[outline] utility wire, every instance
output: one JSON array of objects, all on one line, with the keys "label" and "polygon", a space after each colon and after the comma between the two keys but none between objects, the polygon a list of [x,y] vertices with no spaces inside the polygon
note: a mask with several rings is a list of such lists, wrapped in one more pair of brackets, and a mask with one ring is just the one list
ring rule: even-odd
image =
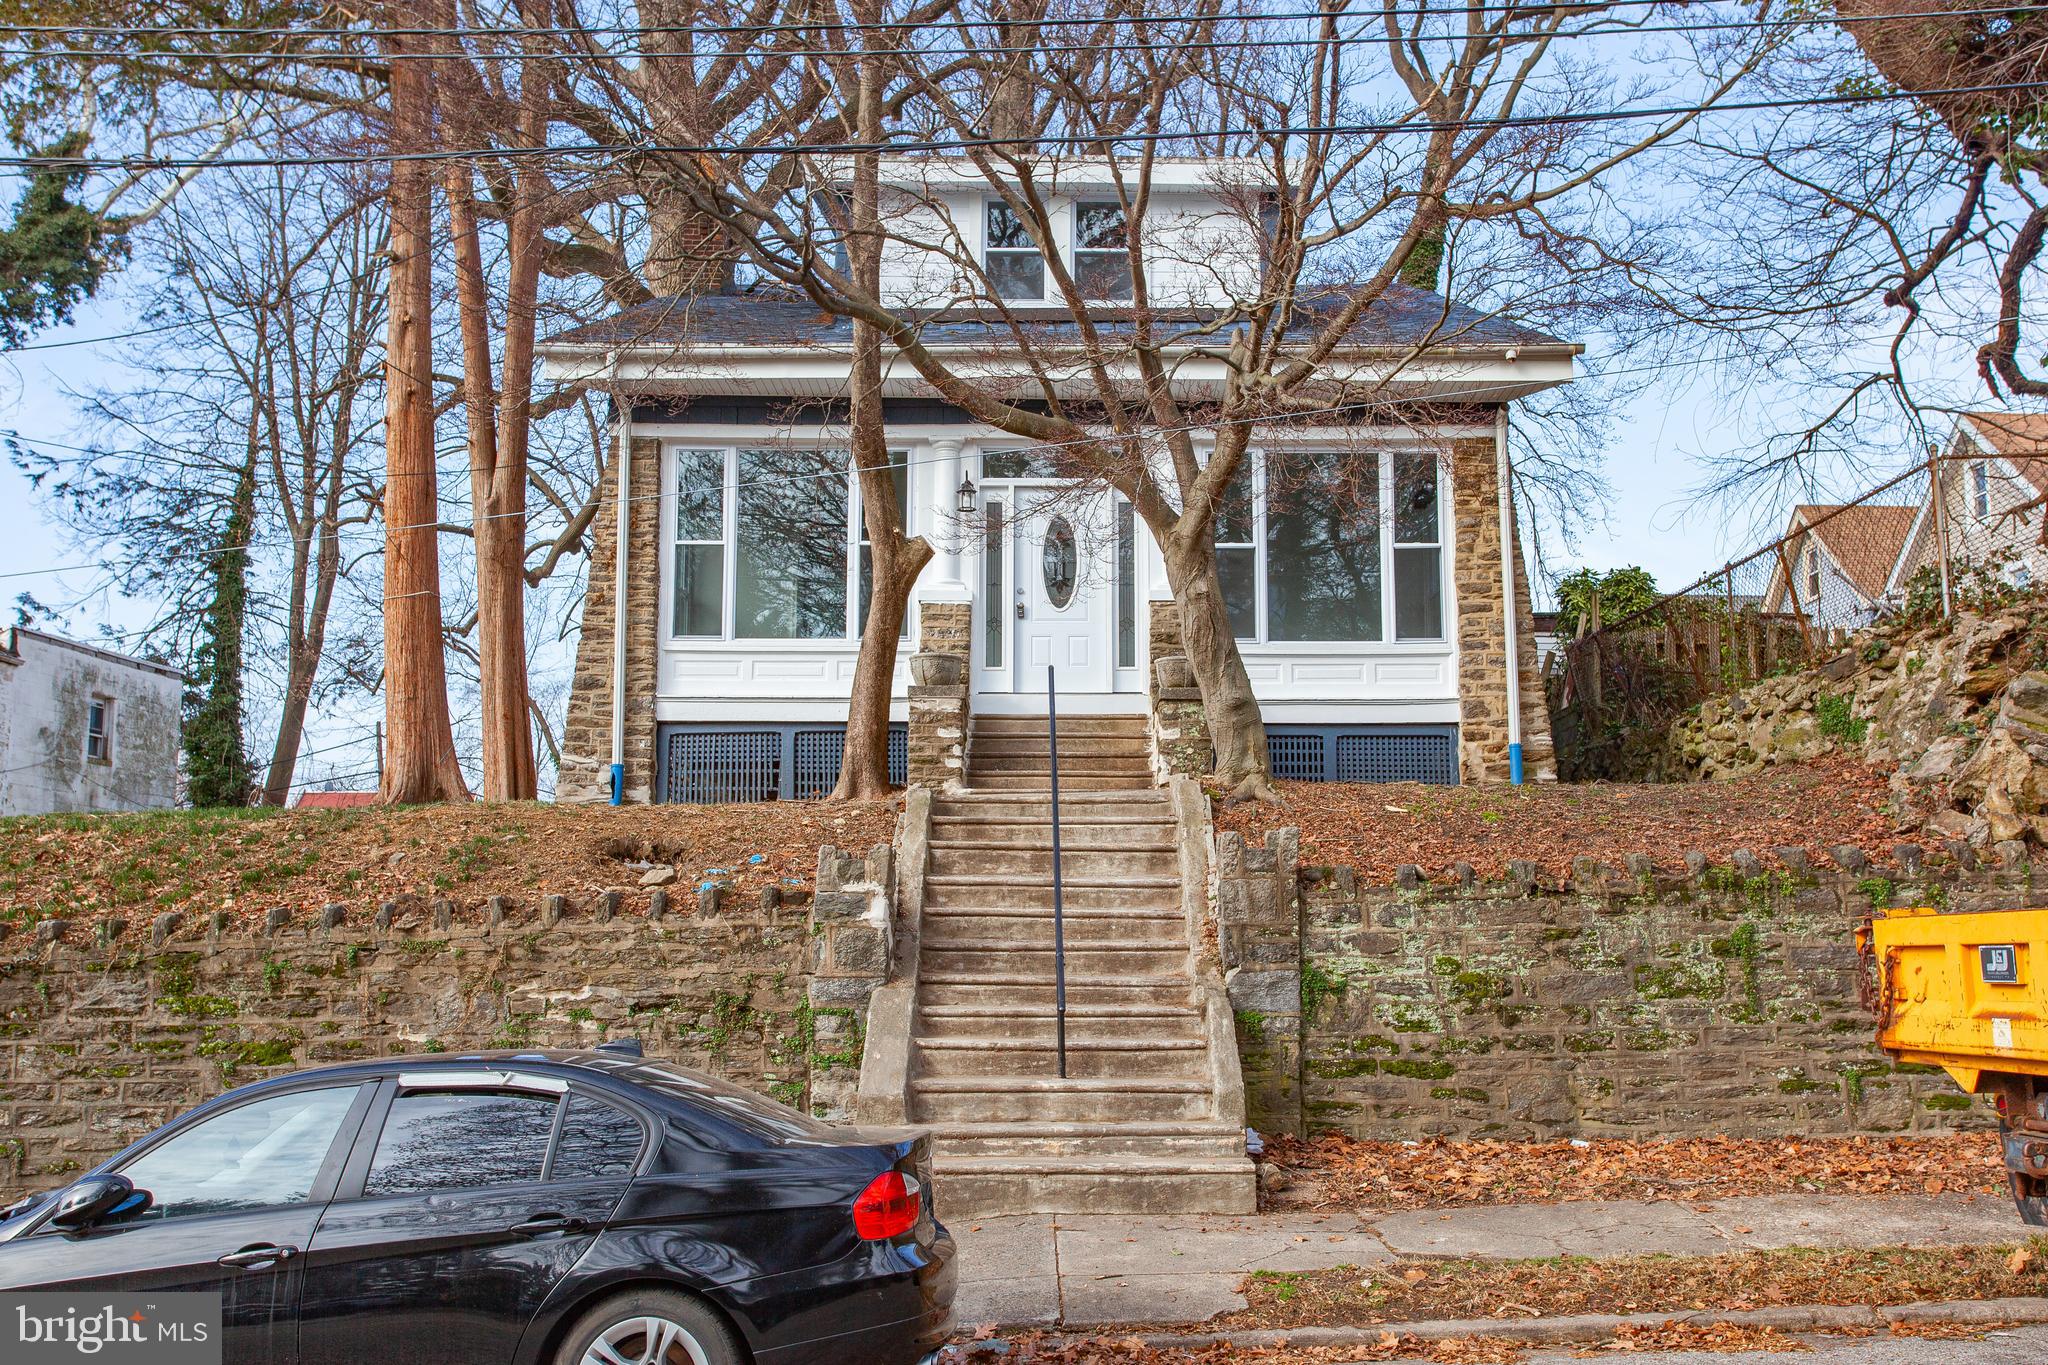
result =
[{"label": "utility wire", "polygon": [[[1591,38],[1794,29],[1804,27],[1852,27],[1859,24],[2011,15],[2009,6],[1857,16],[1792,15],[1770,20],[1734,19],[1662,24],[1618,22],[1608,27],[1547,31],[1540,29],[1490,29],[1478,35],[1455,29],[1438,32],[1313,32],[1277,37],[1213,37],[1197,39],[1116,39],[1017,46],[964,41],[957,48],[937,45],[849,48],[768,46],[752,49],[739,46],[698,50],[614,49],[486,50],[468,49],[375,52],[289,47],[216,50],[0,47],[0,56],[103,60],[225,62],[294,60],[322,66],[356,65],[365,61],[508,62],[582,61],[593,57],[696,60],[709,56],[748,57],[763,60],[1021,55],[1068,55],[1099,52],[1157,52],[1266,49],[1324,45],[1406,45],[1418,42],[1469,42],[1479,38],[1522,44]],[[236,36],[253,31],[300,37],[289,30],[232,30]],[[1371,26],[1377,16],[1345,15]],[[363,31],[355,37],[388,36],[381,31]],[[498,36],[523,37],[512,30]]]},{"label": "utility wire", "polygon": [[1688,118],[1713,114],[1926,100],[1933,97],[2048,90],[2048,81],[2036,80],[1912,91],[1846,92],[1835,95],[1444,120],[1419,119],[1396,122],[1104,133],[1100,132],[1006,137],[981,137],[872,142],[663,144],[659,143],[579,144],[399,152],[202,159],[27,156],[0,157],[0,165],[32,170],[103,169],[130,171],[336,166],[459,159],[549,156],[721,156],[899,154],[1027,146],[1088,146],[1179,141],[1202,142],[1241,137],[1345,137],[1595,124],[1645,119]]}]

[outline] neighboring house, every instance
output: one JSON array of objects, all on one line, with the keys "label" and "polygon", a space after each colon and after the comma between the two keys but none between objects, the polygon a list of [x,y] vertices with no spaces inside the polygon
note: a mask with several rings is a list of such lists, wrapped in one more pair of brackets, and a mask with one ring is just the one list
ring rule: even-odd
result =
[{"label": "neighboring house", "polygon": [[[759,291],[657,299],[544,342],[548,378],[610,392],[614,450],[601,491],[558,793],[563,801],[608,799],[615,760],[627,801],[820,795],[836,774],[862,609],[861,510],[845,464],[849,324],[800,299]],[[1374,398],[1263,443],[1252,458],[1250,497],[1219,519],[1221,569],[1282,777],[1503,780],[1508,776],[1507,685],[1498,446],[1509,401],[1571,380],[1579,346],[1491,319],[1424,291],[1397,285],[1327,365]],[[920,577],[896,679],[896,718],[907,719],[907,657],[921,649],[966,659],[973,714],[1044,715],[1046,661],[1058,660],[1061,714],[1147,713],[1155,659],[1180,653],[1178,616],[1150,533],[1119,498],[1060,480],[1043,450],[971,420],[892,358],[884,382],[886,418],[909,528],[938,550]],[[1047,296],[1043,262],[975,172],[953,159],[901,159],[884,167],[896,235],[977,252],[1048,355],[1076,332]],[[1194,322],[1226,315],[1233,290],[1255,286],[1261,263],[1255,227],[1228,208],[1207,162],[1162,163],[1145,223],[1155,317]],[[994,373],[1023,370],[1009,327],[968,295],[942,252],[891,240],[884,286],[920,317],[922,341]],[[1125,229],[1102,165],[1062,170],[1056,202],[1078,278],[1093,270],[1087,242],[1118,239]],[[1526,575],[1514,555],[1520,710],[1528,774],[1552,773]],[[1197,395],[1222,363],[1204,332],[1175,366],[1175,382]],[[1347,514],[1313,488],[1364,487],[1381,514]],[[1105,296],[1093,320],[1110,335],[1129,322],[1128,306]],[[1130,288],[1098,268],[1106,296]]]},{"label": "neighboring house", "polygon": [[176,804],[183,676],[178,670],[20,627],[0,642],[0,816],[72,811],[127,811],[165,808]]},{"label": "neighboring house", "polygon": [[2048,551],[2041,543],[2044,496],[2048,496],[2048,414],[1973,412],[1960,416],[1941,463],[1939,521],[1933,498],[1925,500],[1891,578],[1891,590],[1901,596],[1916,572],[1938,563],[1945,545],[1952,572],[1971,565],[1987,566],[2020,588],[2048,582]]},{"label": "neighboring house", "polygon": [[1816,626],[1853,629],[1868,625],[1890,610],[1890,580],[1921,510],[1913,505],[1850,504],[1795,506],[1783,540],[1783,552],[1774,566],[1760,606],[1765,613],[1799,615]]}]

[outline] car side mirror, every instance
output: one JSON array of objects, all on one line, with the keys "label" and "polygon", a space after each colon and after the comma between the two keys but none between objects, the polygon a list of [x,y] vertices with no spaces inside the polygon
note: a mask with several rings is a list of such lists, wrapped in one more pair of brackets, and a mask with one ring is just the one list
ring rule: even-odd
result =
[{"label": "car side mirror", "polygon": [[147,1191],[138,1191],[127,1177],[115,1173],[88,1177],[75,1183],[60,1195],[49,1219],[51,1225],[70,1231],[85,1231],[100,1224],[116,1213],[131,1214],[142,1211],[151,1200]]}]

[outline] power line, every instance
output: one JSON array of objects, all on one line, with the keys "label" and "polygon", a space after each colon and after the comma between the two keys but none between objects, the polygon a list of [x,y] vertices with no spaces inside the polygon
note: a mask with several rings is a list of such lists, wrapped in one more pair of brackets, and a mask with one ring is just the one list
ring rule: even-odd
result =
[{"label": "power line", "polygon": [[1349,137],[1594,124],[1649,119],[1700,117],[1709,114],[1916,101],[1955,95],[2048,91],[2048,81],[2037,80],[1910,91],[1847,92],[1821,96],[1444,120],[1419,119],[1399,122],[1070,134],[871,142],[683,144],[640,143],[559,145],[278,157],[187,159],[156,157],[106,158],[34,156],[0,157],[0,165],[33,170],[190,170],[333,166],[461,159],[550,156],[717,156],[903,154],[1028,146],[1086,146],[1182,141],[1201,142],[1250,137]]},{"label": "power line", "polygon": [[[364,61],[489,62],[512,63],[585,60],[593,56],[696,59],[711,55],[750,56],[765,60],[983,55],[1069,55],[1083,53],[1263,49],[1323,45],[1403,45],[1415,42],[1467,42],[1475,36],[1463,31],[1390,33],[1361,30],[1349,33],[1306,32],[1296,36],[1126,40],[1010,45],[963,41],[957,48],[933,45],[860,49],[769,46],[751,50],[737,47],[690,50],[486,50],[462,49],[364,53],[296,47],[234,49],[221,51],[76,48],[0,48],[0,56],[108,60],[217,62],[298,60],[317,65],[354,65]],[[1539,41],[1761,30],[1781,31],[1803,27],[1852,27],[1859,24],[2010,15],[2009,6],[1857,16],[1791,15],[1769,20],[1735,19],[1663,24],[1616,23],[1613,27],[1551,31],[1490,29],[1483,36],[1496,40]],[[449,31],[446,36],[529,36],[516,31]],[[236,33],[304,37],[306,32],[289,30],[232,30]],[[1339,16],[1373,26],[1378,15],[1347,14]],[[381,30],[366,30],[349,36],[396,36]],[[1428,16],[1450,18],[1466,11],[1438,11]],[[1603,10],[1589,9],[1588,17],[1601,17]],[[593,30],[548,32],[592,34]],[[1102,25],[1109,20],[1075,21]],[[1525,15],[1541,19],[1547,11]]]},{"label": "power line", "polygon": [[[781,33],[900,31],[910,26],[901,21],[820,21],[715,25],[614,25],[558,27],[503,27],[317,28],[270,27],[232,28],[176,26],[9,25],[9,32],[66,34],[71,33],[132,37],[207,37],[226,33],[270,36],[527,37],[659,34],[733,36]],[[1197,22],[1296,22],[1353,17],[1380,18],[1455,17],[1495,13],[1538,17],[1563,11],[1596,13],[1608,9],[1655,7],[1669,0],[1605,0],[1597,5],[1560,4],[1547,6],[1511,3],[1351,12],[1332,9],[1218,16],[1198,21],[1183,14],[1037,18],[1029,21],[975,20],[936,20],[916,25],[920,29],[960,30],[1097,26],[1105,23],[1170,25]]]}]

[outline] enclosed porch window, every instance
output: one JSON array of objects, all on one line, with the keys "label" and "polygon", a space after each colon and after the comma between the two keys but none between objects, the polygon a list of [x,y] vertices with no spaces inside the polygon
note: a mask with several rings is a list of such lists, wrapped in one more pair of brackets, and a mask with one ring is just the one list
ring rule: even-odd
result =
[{"label": "enclosed porch window", "polygon": [[1234,634],[1252,643],[1438,642],[1446,639],[1438,459],[1430,451],[1252,451],[1219,510],[1215,531],[1219,575]]},{"label": "enclosed porch window", "polygon": [[[741,447],[672,450],[671,635],[680,640],[856,640],[872,590],[872,566],[848,452],[836,449]],[[891,451],[899,512],[907,507],[906,454]]]}]

